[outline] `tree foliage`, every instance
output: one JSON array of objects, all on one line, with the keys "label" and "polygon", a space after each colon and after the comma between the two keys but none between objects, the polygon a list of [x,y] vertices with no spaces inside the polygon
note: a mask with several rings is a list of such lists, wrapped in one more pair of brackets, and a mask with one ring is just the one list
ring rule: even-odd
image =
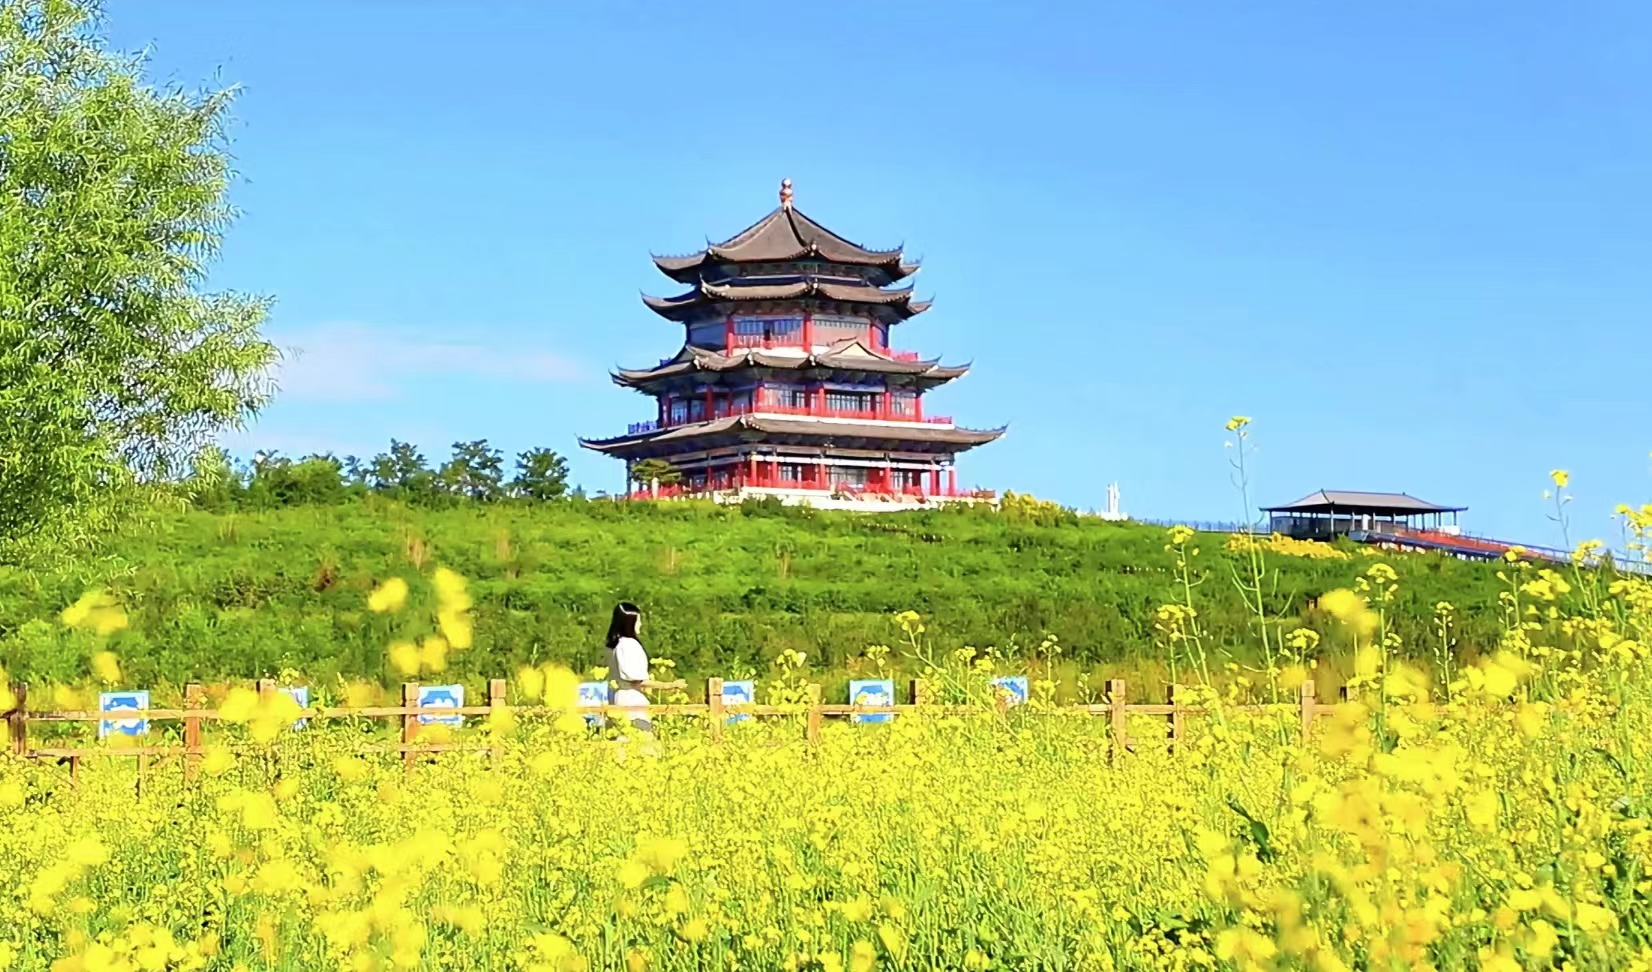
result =
[{"label": "tree foliage", "polygon": [[551,449],[541,447],[528,450],[518,455],[516,466],[516,475],[511,484],[511,492],[518,497],[539,501],[547,501],[561,498],[567,494],[569,470],[567,460]]},{"label": "tree foliage", "polygon": [[533,448],[517,457],[515,477],[508,482],[503,479],[503,454],[483,440],[455,443],[452,455],[439,471],[432,469],[417,445],[392,439],[389,450],[364,463],[356,457],[319,454],[293,459],[274,452],[257,454],[251,462],[237,469],[222,451],[212,447],[201,454],[180,493],[194,507],[218,513],[236,509],[262,510],[301,505],[335,505],[375,495],[426,507],[445,507],[466,502],[552,502],[570,497],[567,460],[549,448]]},{"label": "tree foliage", "polygon": [[437,484],[445,491],[464,498],[485,502],[499,500],[504,494],[503,454],[482,439],[469,442],[455,442],[451,457],[438,475]]},{"label": "tree foliage", "polygon": [[220,431],[235,426],[270,397],[268,370],[278,352],[258,334],[269,303],[264,297],[204,292],[206,270],[233,215],[225,194],[232,174],[224,130],[234,91],[159,91],[142,83],[142,61],[109,52],[97,32],[99,8],[87,0],[0,0],[0,415],[0,543],[48,527],[84,523],[128,482],[152,482],[177,473]]},{"label": "tree foliage", "polygon": [[665,459],[644,459],[632,465],[630,469],[631,479],[641,486],[648,487],[654,484],[669,485],[680,482],[682,478],[681,472]]}]

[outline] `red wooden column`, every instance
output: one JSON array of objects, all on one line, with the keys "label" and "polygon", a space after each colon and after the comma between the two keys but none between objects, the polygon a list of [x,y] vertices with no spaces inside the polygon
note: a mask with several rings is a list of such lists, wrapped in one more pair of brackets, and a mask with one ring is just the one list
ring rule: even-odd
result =
[{"label": "red wooden column", "polygon": [[802,340],[804,351],[811,351],[814,345],[813,334],[813,321],[812,312],[806,312],[803,319],[802,332]]},{"label": "red wooden column", "polygon": [[826,414],[826,391],[823,386],[817,386],[813,395],[814,400],[811,414],[818,417]]},{"label": "red wooden column", "polygon": [[712,418],[714,394],[711,388],[708,386],[704,393],[703,408],[704,410],[703,419],[708,421]]},{"label": "red wooden column", "polygon": [[735,320],[733,315],[727,315],[725,322],[725,354],[731,354],[734,348],[735,326]]},{"label": "red wooden column", "polygon": [[947,472],[948,474],[948,485],[947,490],[949,495],[957,496],[956,472],[955,468],[949,468]]},{"label": "red wooden column", "polygon": [[914,421],[923,421],[923,413],[920,392],[915,391],[913,403],[913,417]]}]

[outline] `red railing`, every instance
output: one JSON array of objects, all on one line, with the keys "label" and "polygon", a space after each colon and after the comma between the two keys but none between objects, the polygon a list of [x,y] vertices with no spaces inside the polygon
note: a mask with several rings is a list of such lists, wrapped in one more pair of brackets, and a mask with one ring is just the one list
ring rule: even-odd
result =
[{"label": "red railing", "polygon": [[842,496],[855,499],[893,499],[898,497],[916,499],[962,499],[991,500],[996,497],[995,490],[952,488],[943,483],[939,489],[908,485],[887,487],[875,484],[859,485],[822,483],[811,479],[798,479],[760,475],[756,477],[715,476],[704,486],[680,484],[661,485],[657,490],[642,488],[631,491],[627,497],[634,500],[686,498],[745,488],[777,489],[816,492],[826,496]]},{"label": "red railing", "polygon": [[954,418],[949,415],[936,415],[922,416],[878,409],[835,409],[810,405],[797,405],[774,403],[760,405],[718,405],[713,408],[709,417],[693,413],[681,419],[669,419],[664,423],[654,420],[630,423],[627,434],[634,435],[703,422],[747,415],[778,415],[872,421],[910,422],[917,424],[954,425]]}]

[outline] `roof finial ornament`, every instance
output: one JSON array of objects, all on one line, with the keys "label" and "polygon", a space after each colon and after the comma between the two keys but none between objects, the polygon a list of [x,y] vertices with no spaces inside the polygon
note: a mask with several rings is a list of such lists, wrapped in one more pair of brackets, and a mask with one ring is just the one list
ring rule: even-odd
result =
[{"label": "roof finial ornament", "polygon": [[786,209],[790,209],[792,205],[793,194],[792,183],[789,178],[783,178],[780,185],[779,196],[781,208]]}]

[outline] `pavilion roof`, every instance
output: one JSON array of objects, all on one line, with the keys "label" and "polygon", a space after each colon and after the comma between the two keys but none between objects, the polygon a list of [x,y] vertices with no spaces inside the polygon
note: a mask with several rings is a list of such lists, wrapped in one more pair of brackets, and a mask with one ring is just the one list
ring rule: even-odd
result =
[{"label": "pavilion roof", "polygon": [[899,319],[909,318],[928,309],[932,302],[914,300],[912,287],[888,290],[865,284],[835,283],[809,276],[802,276],[789,282],[752,284],[695,282],[695,288],[687,293],[667,298],[643,296],[644,303],[661,316],[674,321],[683,321],[702,314],[705,309],[722,303],[768,301],[815,300],[886,307]]},{"label": "pavilion roof", "polygon": [[850,241],[811,219],[793,206],[790,180],[783,180],[780,193],[781,204],[762,219],[721,243],[709,244],[704,250],[685,256],[654,256],[654,262],[662,272],[683,283],[694,282],[707,266],[722,263],[765,263],[812,260],[880,269],[890,282],[904,278],[917,270],[917,265],[904,262],[901,247],[885,250],[871,249]]},{"label": "pavilion roof", "polygon": [[944,366],[937,360],[903,361],[867,348],[861,341],[851,338],[838,342],[823,352],[812,353],[794,349],[767,350],[758,348],[739,349],[727,354],[686,344],[676,356],[654,368],[634,370],[620,369],[613,374],[613,381],[624,386],[635,387],[657,380],[700,372],[722,372],[753,368],[796,370],[828,369],[910,376],[932,380],[937,384],[962,376],[969,370],[968,366]]},{"label": "pavilion roof", "polygon": [[1462,512],[1467,507],[1438,505],[1401,493],[1330,490],[1321,489],[1289,504],[1262,508],[1263,512],[1329,513],[1333,512],[1360,513],[1378,515],[1419,515],[1431,513]]}]

